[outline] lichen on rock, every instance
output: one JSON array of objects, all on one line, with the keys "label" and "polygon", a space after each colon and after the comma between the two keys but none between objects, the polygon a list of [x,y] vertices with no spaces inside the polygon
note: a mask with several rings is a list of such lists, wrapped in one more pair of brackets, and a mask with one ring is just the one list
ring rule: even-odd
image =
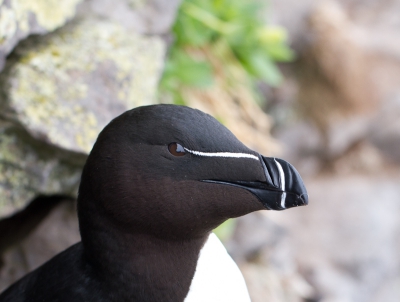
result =
[{"label": "lichen on rock", "polygon": [[34,14],[36,18],[38,25],[47,30],[51,31],[57,28],[65,23],[65,20],[69,19],[75,15],[75,8],[78,3],[83,0],[32,0],[28,1],[24,0],[13,0],[13,7],[20,12],[19,15],[22,19],[18,21],[22,22],[26,22],[29,18],[29,14]]},{"label": "lichen on rock", "polygon": [[21,40],[31,34],[42,34],[50,32],[58,28],[74,17],[76,13],[76,7],[83,0],[0,0],[0,71],[3,67],[6,55],[10,53],[15,45]]},{"label": "lichen on rock", "polygon": [[114,22],[97,19],[76,20],[53,33],[43,36],[33,36],[20,43],[9,57],[5,68],[0,76],[0,218],[12,213],[23,207],[38,194],[61,194],[76,196],[82,168],[87,154],[90,150],[99,132],[112,118],[133,107],[154,103],[158,80],[164,63],[165,43],[158,37],[149,37],[128,31]]},{"label": "lichen on rock", "polygon": [[64,149],[85,153],[89,152],[99,132],[111,119],[130,108],[155,102],[155,94],[159,76],[162,70],[165,47],[161,39],[157,37],[146,37],[127,31],[121,26],[108,21],[94,19],[75,22],[47,36],[28,39],[18,47],[6,70],[6,82],[3,87],[7,102],[8,112],[14,112],[7,117],[18,121],[35,137],[45,138],[47,142]]},{"label": "lichen on rock", "polygon": [[80,179],[81,168],[85,159],[84,155],[63,154],[63,152],[50,147],[43,143],[33,140],[24,130],[8,125],[0,125],[0,217],[6,216],[25,206],[25,204],[39,194],[62,194],[75,196]]}]

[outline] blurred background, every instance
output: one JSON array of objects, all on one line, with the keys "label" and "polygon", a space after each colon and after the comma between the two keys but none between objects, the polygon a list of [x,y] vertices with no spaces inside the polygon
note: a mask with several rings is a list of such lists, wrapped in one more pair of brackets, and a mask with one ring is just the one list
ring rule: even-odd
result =
[{"label": "blurred background", "polygon": [[80,240],[76,215],[75,202],[82,166],[99,132],[112,118],[133,107],[157,103],[173,103],[198,108],[213,115],[249,147],[265,155],[281,157],[294,164],[304,178],[310,197],[309,206],[281,212],[261,212],[225,222],[216,232],[240,267],[245,277],[253,302],[315,301],[332,302],[400,301],[400,0],[247,0],[0,0],[0,291],[68,246]]}]

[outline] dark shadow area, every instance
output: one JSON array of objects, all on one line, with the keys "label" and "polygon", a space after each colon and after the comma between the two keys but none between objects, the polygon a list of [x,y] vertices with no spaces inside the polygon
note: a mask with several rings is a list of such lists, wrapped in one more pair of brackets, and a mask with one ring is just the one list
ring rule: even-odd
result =
[{"label": "dark shadow area", "polygon": [[11,216],[0,220],[0,269],[3,265],[3,261],[2,256],[6,250],[29,236],[35,229],[55,207],[64,201],[74,201],[72,197],[64,195],[55,195],[47,196],[41,195],[32,200],[27,207]]}]

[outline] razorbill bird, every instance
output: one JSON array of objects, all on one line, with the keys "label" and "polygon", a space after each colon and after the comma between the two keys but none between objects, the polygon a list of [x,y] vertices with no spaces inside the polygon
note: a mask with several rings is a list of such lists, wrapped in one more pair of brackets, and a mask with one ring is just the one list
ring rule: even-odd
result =
[{"label": "razorbill bird", "polygon": [[[0,295],[0,302],[11,302],[129,301],[141,302],[250,301],[243,278],[215,235],[210,235],[213,229],[229,218],[238,217],[257,210],[281,210],[307,204],[308,198],[306,190],[299,174],[291,165],[281,159],[264,157],[243,145],[231,132],[212,117],[200,111],[181,106],[169,105],[155,105],[136,108],[124,113],[109,123],[99,135],[83,169],[78,198],[78,212],[80,231],[82,240],[56,256],[40,267],[19,280]],[[218,271],[203,270],[207,265]]]}]

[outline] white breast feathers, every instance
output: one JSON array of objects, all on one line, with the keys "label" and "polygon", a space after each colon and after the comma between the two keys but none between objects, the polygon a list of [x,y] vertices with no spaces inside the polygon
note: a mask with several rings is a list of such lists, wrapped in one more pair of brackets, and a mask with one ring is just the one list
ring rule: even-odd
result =
[{"label": "white breast feathers", "polygon": [[195,274],[192,281],[189,292],[184,302],[251,302],[245,282],[245,281],[238,267],[227,252],[225,248],[215,234],[211,233],[206,243],[200,252]]}]

